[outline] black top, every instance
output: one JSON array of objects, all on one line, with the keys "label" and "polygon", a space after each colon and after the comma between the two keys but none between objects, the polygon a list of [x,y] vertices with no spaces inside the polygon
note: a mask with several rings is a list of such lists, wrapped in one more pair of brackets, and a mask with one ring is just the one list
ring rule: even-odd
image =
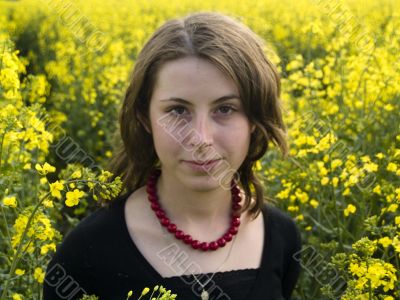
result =
[{"label": "black top", "polygon": [[[100,208],[84,219],[65,237],[48,266],[44,283],[44,300],[61,299],[79,299],[83,293],[98,295],[100,300],[107,300],[111,299],[122,300],[126,299],[127,292],[132,290],[136,296],[146,287],[152,288],[157,285],[162,285],[177,295],[177,299],[191,300],[200,299],[201,288],[192,275],[163,278],[144,257],[138,249],[129,234],[124,215],[124,207],[128,194],[118,198],[108,206]],[[264,245],[261,264],[260,268],[217,272],[205,288],[210,294],[210,299],[228,299],[232,300],[251,299],[281,300],[289,298],[294,288],[299,274],[300,268],[298,261],[293,258],[293,254],[300,250],[301,245],[299,232],[293,220],[276,208],[266,204],[262,211],[264,219],[265,231]],[[204,285],[213,273],[202,274],[196,275],[199,281]],[[148,295],[141,299],[147,299]]]}]

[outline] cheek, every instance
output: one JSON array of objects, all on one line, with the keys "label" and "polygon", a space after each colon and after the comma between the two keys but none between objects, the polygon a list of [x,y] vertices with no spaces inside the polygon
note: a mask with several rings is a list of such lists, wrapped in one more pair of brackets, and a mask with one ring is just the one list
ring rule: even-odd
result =
[{"label": "cheek", "polygon": [[244,119],[240,118],[236,122],[232,123],[235,125],[228,127],[221,136],[223,139],[233,147],[238,148],[238,147],[242,148],[249,144],[250,140],[250,133],[251,135],[249,123]]},{"label": "cheek", "polygon": [[158,154],[159,158],[165,157],[176,156],[176,154],[180,152],[179,151],[181,147],[178,140],[174,138],[173,133],[170,133],[164,128],[158,124],[153,124],[153,140],[157,154]]}]

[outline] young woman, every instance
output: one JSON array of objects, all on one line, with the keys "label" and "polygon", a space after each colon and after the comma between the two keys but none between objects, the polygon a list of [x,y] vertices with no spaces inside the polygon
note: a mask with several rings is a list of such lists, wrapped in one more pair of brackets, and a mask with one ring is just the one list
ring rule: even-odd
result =
[{"label": "young woman", "polygon": [[265,203],[262,186],[253,171],[254,164],[263,156],[272,141],[286,155],[287,149],[279,99],[280,85],[276,69],[265,55],[262,40],[246,26],[225,15],[214,13],[195,13],[184,18],[168,21],[156,31],[143,48],[136,61],[132,77],[121,109],[120,129],[123,145],[111,165],[114,175],[122,177],[126,190],[119,198],[85,218],[63,241],[48,267],[45,280],[44,299],[77,299],[84,293],[97,295],[101,299],[125,299],[128,291],[141,292],[143,288],[162,285],[177,294],[179,299],[289,299],[298,278],[299,264],[294,255],[300,248],[300,238],[295,223],[285,214]]}]

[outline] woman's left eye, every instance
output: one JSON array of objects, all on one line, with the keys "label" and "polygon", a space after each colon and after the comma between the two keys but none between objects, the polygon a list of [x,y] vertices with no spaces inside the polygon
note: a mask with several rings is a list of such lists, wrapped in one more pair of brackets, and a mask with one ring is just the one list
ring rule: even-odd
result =
[{"label": "woman's left eye", "polygon": [[235,111],[235,109],[233,107],[225,105],[226,106],[221,106],[217,109],[224,114],[229,114]]}]

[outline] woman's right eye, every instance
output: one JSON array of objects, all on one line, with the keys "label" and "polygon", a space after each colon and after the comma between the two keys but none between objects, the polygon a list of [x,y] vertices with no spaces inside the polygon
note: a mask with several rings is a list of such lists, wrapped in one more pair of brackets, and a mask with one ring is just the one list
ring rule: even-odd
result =
[{"label": "woman's right eye", "polygon": [[167,110],[168,113],[172,113],[171,112],[176,115],[182,115],[184,113],[185,109],[185,107],[181,106],[174,106]]}]

